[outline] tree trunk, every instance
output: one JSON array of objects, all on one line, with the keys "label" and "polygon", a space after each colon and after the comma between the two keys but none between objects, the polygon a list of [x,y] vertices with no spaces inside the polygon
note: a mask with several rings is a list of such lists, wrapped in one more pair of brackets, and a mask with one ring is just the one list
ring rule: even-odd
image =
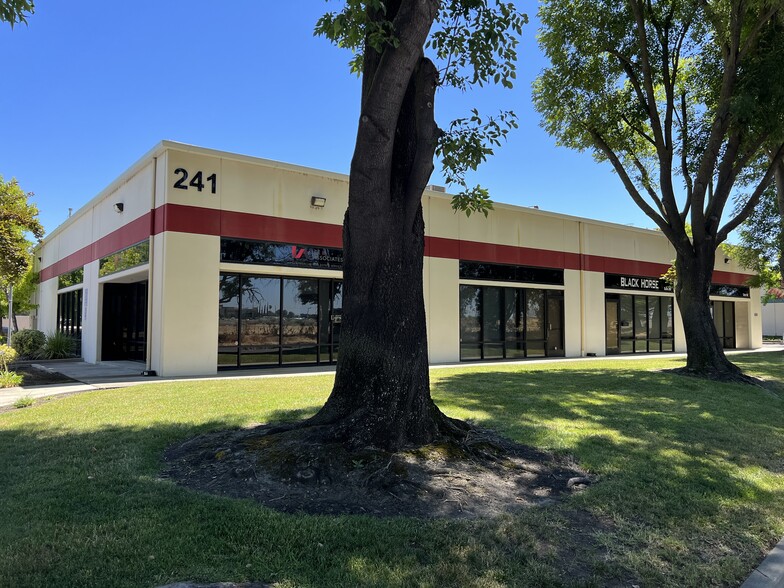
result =
[{"label": "tree trunk", "polygon": [[307,424],[328,426],[328,436],[356,447],[371,446],[394,451],[405,446],[426,444],[461,428],[459,423],[443,416],[430,397],[423,281],[424,229],[421,198],[433,169],[433,159],[439,132],[432,113],[438,74],[434,64],[422,56],[422,47],[439,5],[432,2],[388,2],[386,17],[394,19],[399,45],[380,54],[367,46],[365,53],[362,110],[350,177],[348,210],[344,219],[343,320],[335,384],[327,403]]},{"label": "tree trunk", "polygon": [[687,364],[685,370],[687,374],[714,379],[732,381],[745,379],[740,369],[729,361],[726,357],[711,314],[709,296],[715,257],[715,249],[706,244],[700,248],[695,246],[696,252],[689,255],[678,253],[676,259],[676,272],[677,276],[675,292],[683,323],[687,349]]},{"label": "tree trunk", "polygon": [[774,177],[774,181],[776,193],[777,208],[779,216],[779,236],[778,259],[779,269],[782,281],[781,285],[784,289],[784,160],[780,160],[775,164]]}]

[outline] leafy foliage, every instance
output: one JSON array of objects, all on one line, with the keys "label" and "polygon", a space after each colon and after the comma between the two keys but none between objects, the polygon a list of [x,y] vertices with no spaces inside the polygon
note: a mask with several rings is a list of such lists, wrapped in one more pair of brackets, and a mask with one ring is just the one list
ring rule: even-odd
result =
[{"label": "leafy foliage", "polygon": [[31,244],[26,235],[30,234],[39,239],[43,236],[43,227],[37,218],[38,210],[34,203],[28,202],[33,193],[25,193],[14,179],[6,183],[0,175],[0,282],[7,284],[16,284],[28,270],[30,266],[31,256],[29,251]]},{"label": "leafy foliage", "polygon": [[[539,41],[552,63],[535,82],[534,96],[537,109],[543,114],[543,127],[563,145],[580,150],[591,150],[597,159],[610,161],[633,199],[683,253],[695,242],[710,241],[715,248],[747,216],[749,208],[743,208],[721,228],[721,215],[736,183],[752,186],[748,207],[752,207],[773,176],[770,165],[738,181],[770,143],[780,158],[784,139],[784,35],[781,17],[782,1],[759,2],[683,0],[655,3],[633,0],[622,2],[579,0],[567,3],[545,1],[540,10],[543,28]],[[683,226],[689,215],[695,233],[688,239]]]},{"label": "leafy foliage", "polygon": [[0,372],[4,373],[8,371],[8,365],[16,359],[17,353],[15,349],[8,345],[2,344],[0,347]]},{"label": "leafy foliage", "polygon": [[22,329],[13,336],[12,345],[15,350],[21,357],[28,358],[36,358],[40,353],[46,341],[46,337],[44,333],[35,329]]},{"label": "leafy foliage", "polygon": [[[440,3],[433,30],[424,47],[439,70],[439,86],[456,88],[462,91],[492,83],[512,89],[516,74],[517,48],[523,26],[529,19],[510,2],[479,0],[449,0]],[[469,188],[465,174],[478,168],[517,124],[515,114],[510,111],[502,111],[496,116],[484,117],[474,108],[470,116],[450,122],[449,131],[439,133],[437,153],[442,162],[442,171],[447,183],[459,186],[462,191],[453,198],[452,207],[469,215],[473,212],[488,213],[492,206],[487,190],[479,186]],[[349,69],[360,75],[364,69],[365,51],[369,48],[381,53],[385,48],[399,47],[399,32],[394,22],[385,18],[390,3],[379,0],[345,0],[342,10],[325,14],[316,25],[315,34],[324,36],[339,46],[353,51]]]},{"label": "leafy foliage", "polygon": [[74,356],[75,346],[75,342],[73,338],[60,331],[47,334],[45,343],[39,353],[40,357],[44,359],[61,359]]},{"label": "leafy foliage", "polygon": [[[33,270],[32,263],[19,282],[14,285],[13,298],[13,310],[15,314],[22,314],[27,313],[38,307],[32,303],[32,298],[39,281],[39,273]],[[0,279],[0,290],[5,290],[5,295],[0,297],[0,316],[10,316],[8,311],[9,285],[3,283]]]},{"label": "leafy foliage", "polygon": [[15,24],[22,23],[27,23],[27,17],[34,12],[34,2],[31,0],[0,0],[0,21],[7,22],[13,28]]}]

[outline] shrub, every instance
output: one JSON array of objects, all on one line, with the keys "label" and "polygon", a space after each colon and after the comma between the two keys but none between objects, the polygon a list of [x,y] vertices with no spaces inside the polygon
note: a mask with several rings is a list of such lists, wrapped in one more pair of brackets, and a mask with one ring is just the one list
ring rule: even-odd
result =
[{"label": "shrub", "polygon": [[24,396],[17,399],[13,404],[14,408],[23,408],[28,407],[34,404],[35,400],[30,396]]},{"label": "shrub", "polygon": [[11,347],[4,344],[0,346],[0,372],[4,373],[8,371],[8,365],[17,357],[17,352]]},{"label": "shrub", "polygon": [[62,332],[55,332],[49,334],[46,338],[44,345],[39,354],[39,356],[45,359],[60,359],[70,357],[74,355],[75,345],[74,339]]},{"label": "shrub", "polygon": [[23,329],[12,335],[12,346],[21,357],[30,358],[35,358],[44,346],[46,339],[45,334],[39,330],[31,329]]},{"label": "shrub", "polygon": [[12,371],[0,371],[0,388],[5,388],[14,387],[20,385],[23,379],[23,376]]}]

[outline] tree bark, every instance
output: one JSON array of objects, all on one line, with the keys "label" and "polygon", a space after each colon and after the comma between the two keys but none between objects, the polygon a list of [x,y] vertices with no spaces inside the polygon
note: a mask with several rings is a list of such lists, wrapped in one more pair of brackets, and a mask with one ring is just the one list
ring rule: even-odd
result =
[{"label": "tree bark", "polygon": [[305,424],[323,426],[329,437],[356,447],[372,446],[390,450],[426,444],[462,429],[460,423],[444,416],[430,397],[425,311],[423,293],[424,223],[421,198],[433,169],[433,158],[440,131],[434,121],[433,107],[438,74],[434,64],[422,56],[422,47],[439,7],[436,1],[387,2],[386,18],[393,18],[400,45],[379,53],[368,46],[365,53],[362,110],[350,176],[349,203],[344,222],[343,317],[340,348],[334,389],[324,407]]},{"label": "tree bark", "polygon": [[775,164],[774,177],[774,181],[776,193],[777,208],[779,216],[779,244],[778,251],[779,255],[778,262],[780,274],[782,278],[782,288],[784,288],[784,160],[779,159]]},{"label": "tree bark", "polygon": [[688,351],[685,371],[691,375],[729,381],[745,380],[741,370],[726,358],[721,341],[716,330],[714,321],[710,311],[710,289],[715,258],[715,248],[706,244],[687,254],[678,251],[676,259],[676,272],[677,276],[675,294],[681,314]]}]

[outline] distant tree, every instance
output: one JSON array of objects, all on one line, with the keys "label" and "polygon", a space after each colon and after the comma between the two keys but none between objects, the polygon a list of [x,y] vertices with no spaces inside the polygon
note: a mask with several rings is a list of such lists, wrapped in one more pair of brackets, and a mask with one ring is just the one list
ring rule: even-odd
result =
[{"label": "distant tree", "polygon": [[32,235],[39,240],[43,235],[43,228],[38,219],[38,208],[29,200],[33,193],[25,193],[14,179],[6,183],[0,175],[0,285],[9,297],[11,288],[19,284],[31,266],[32,256],[30,252],[31,243],[27,236]]},{"label": "distant tree", "polygon": [[[709,293],[717,247],[748,217],[772,180],[784,149],[784,27],[782,23],[783,0],[762,1],[730,0],[675,0],[656,2],[641,0],[579,0],[568,3],[546,0],[539,9],[543,27],[539,40],[551,63],[535,83],[535,105],[543,115],[543,126],[564,145],[580,150],[590,149],[598,160],[610,162],[636,204],[651,218],[676,249],[676,294],[683,321],[688,354],[686,372],[721,379],[745,379],[741,373],[725,356],[710,313]],[[748,191],[748,201],[722,224],[722,215],[735,190]],[[768,150],[772,157],[762,168],[753,168]],[[687,222],[693,227],[692,235],[687,234]]]},{"label": "distant tree", "polygon": [[9,313],[9,307],[11,296],[10,285],[0,281],[0,288],[3,292],[3,297],[0,301],[0,316],[9,317],[12,324],[13,331],[18,331],[17,315],[21,314],[24,315],[38,307],[32,301],[32,299],[39,281],[39,273],[33,270],[32,262],[28,270],[14,287],[13,298],[13,312]]},{"label": "distant tree", "polygon": [[0,21],[9,23],[12,29],[17,23],[27,23],[27,17],[34,12],[34,2],[31,0],[0,0]]}]

